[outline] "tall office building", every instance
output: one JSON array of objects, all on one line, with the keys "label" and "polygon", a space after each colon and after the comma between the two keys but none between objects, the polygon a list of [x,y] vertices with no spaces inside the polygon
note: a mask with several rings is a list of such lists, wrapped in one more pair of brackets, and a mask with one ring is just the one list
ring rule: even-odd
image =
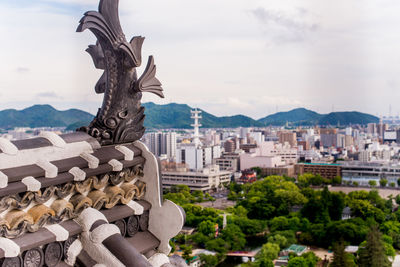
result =
[{"label": "tall office building", "polygon": [[322,146],[326,148],[331,147],[336,147],[337,145],[337,129],[333,128],[324,128],[320,129],[320,141]]},{"label": "tall office building", "polygon": [[175,159],[176,157],[177,141],[177,137],[175,132],[168,132],[163,134],[163,139],[162,150],[162,154],[166,154],[169,159]]},{"label": "tall office building", "polygon": [[367,128],[367,133],[371,135],[376,135],[378,131],[377,130],[377,124],[375,123],[368,123]]},{"label": "tall office building", "polygon": [[235,142],[231,139],[229,139],[224,142],[224,148],[225,152],[230,153],[230,152],[234,152],[236,150],[236,146]]},{"label": "tall office building", "polygon": [[297,142],[296,133],[294,132],[281,131],[278,133],[279,139],[279,143],[284,144],[285,142],[289,143],[291,147],[293,147],[297,145]]},{"label": "tall office building", "polygon": [[150,151],[157,156],[166,155],[168,159],[173,159],[176,157],[177,137],[175,132],[152,132],[154,133],[149,133],[145,135],[146,143],[149,148]]}]

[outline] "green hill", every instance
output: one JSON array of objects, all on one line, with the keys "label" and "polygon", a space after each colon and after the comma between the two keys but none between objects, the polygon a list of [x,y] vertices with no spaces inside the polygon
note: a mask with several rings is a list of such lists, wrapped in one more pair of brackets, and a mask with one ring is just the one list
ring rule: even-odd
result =
[{"label": "green hill", "polygon": [[258,121],[264,124],[264,126],[272,125],[275,126],[282,126],[287,123],[293,126],[301,126],[319,125],[323,126],[332,125],[334,126],[339,125],[343,126],[353,124],[360,124],[364,125],[370,123],[379,123],[379,118],[371,115],[354,111],[348,112],[334,112],[327,114],[320,114],[303,108],[299,108],[286,112],[281,112],[274,114],[268,116],[259,120]]},{"label": "green hill", "polygon": [[289,123],[294,123],[300,125],[312,125],[317,124],[323,115],[317,113],[313,111],[302,108],[298,108],[287,112],[279,112],[268,116],[259,120],[257,120],[265,125],[284,125],[288,122]]},{"label": "green hill", "polygon": [[376,117],[372,115],[367,114],[354,111],[350,112],[336,112],[330,113],[324,116],[319,120],[319,124],[324,125],[341,125],[360,124],[377,123],[379,122],[379,118]]},{"label": "green hill", "polygon": [[[172,103],[164,105],[158,105],[151,102],[147,103],[144,103],[146,117],[145,122],[145,126],[149,128],[191,128],[192,121],[190,112],[193,108],[185,104],[180,104]],[[201,123],[203,128],[226,128],[245,127],[262,126],[262,123],[258,122],[251,118],[242,115],[219,117],[213,115],[202,110],[202,115]]]},{"label": "green hill", "polygon": [[76,109],[71,109],[64,111],[59,111],[49,105],[36,105],[19,111],[14,109],[9,109],[0,111],[0,128],[4,129],[18,127],[29,127],[33,128],[40,127],[67,127],[72,124],[79,122],[83,123],[82,125],[88,124],[92,120],[94,116],[86,112]]}]

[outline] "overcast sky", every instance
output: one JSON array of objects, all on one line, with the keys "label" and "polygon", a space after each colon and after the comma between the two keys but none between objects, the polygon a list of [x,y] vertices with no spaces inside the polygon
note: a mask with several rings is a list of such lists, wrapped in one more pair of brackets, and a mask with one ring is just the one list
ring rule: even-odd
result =
[{"label": "overcast sky", "polygon": [[[142,56],[154,55],[157,66],[157,76],[163,84],[166,98],[161,100],[151,95],[145,95],[143,100],[159,103],[178,102],[201,108],[216,115],[244,114],[257,119],[272,113],[299,107],[304,107],[323,113],[334,111],[354,110],[379,115],[388,115],[391,104],[393,116],[400,112],[400,1],[396,0],[303,0],[120,0],[121,23],[128,39],[135,35],[146,36]],[[79,108],[94,113],[101,104],[102,95],[95,95],[94,86],[102,72],[95,69],[89,55],[84,50],[96,40],[89,31],[82,33],[75,32],[79,20],[86,10],[97,10],[98,0],[0,0],[0,109],[11,108],[19,109],[38,103],[48,103],[60,109]]]}]

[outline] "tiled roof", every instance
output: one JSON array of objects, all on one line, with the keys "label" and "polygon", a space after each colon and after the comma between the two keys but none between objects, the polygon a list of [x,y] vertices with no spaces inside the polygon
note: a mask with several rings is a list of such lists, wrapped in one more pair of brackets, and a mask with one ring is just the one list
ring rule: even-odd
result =
[{"label": "tiled roof", "polygon": [[[59,263],[50,266],[69,266],[76,261],[82,266],[92,266],[98,262],[86,248],[79,250],[79,254],[72,257],[66,255],[54,257],[54,250],[63,249],[67,251],[72,242],[82,242],[82,234],[86,233],[81,224],[76,221],[88,208],[99,210],[107,221],[99,220],[100,224],[115,224],[121,233],[120,237],[110,234],[111,247],[107,249],[121,261],[132,262],[124,253],[141,253],[147,257],[157,256],[160,250],[167,254],[168,248],[164,246],[174,234],[178,233],[183,224],[184,216],[182,210],[171,203],[161,203],[157,161],[142,143],[130,143],[119,145],[100,146],[96,139],[82,132],[57,136],[49,133],[42,134],[42,137],[12,142],[2,139],[0,143],[0,234],[0,262],[5,266],[14,265],[18,266],[29,261],[31,255],[36,260],[52,260]],[[132,251],[128,248],[121,254],[113,249],[118,248],[121,242],[136,249]],[[174,221],[175,226],[170,229],[162,229],[162,221]],[[115,229],[110,226],[102,226],[106,229]],[[167,216],[174,213],[173,218]],[[62,258],[66,262],[59,262]],[[152,209],[154,214],[150,217]]]}]

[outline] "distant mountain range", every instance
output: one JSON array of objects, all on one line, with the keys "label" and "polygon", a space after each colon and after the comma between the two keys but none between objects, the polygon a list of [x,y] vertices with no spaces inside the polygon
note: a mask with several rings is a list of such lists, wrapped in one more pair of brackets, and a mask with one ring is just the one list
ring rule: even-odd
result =
[{"label": "distant mountain range", "polygon": [[34,106],[21,110],[9,109],[0,111],[0,128],[4,129],[18,127],[29,127],[33,128],[40,127],[67,127],[73,124],[79,124],[84,125],[93,119],[93,115],[84,111],[76,109],[71,109],[64,111],[59,111],[49,105],[34,105]]},{"label": "distant mountain range", "polygon": [[[180,104],[172,103],[164,105],[160,105],[150,102],[148,103],[144,103],[146,117],[145,122],[145,126],[151,128],[190,128],[193,121],[190,111],[194,109],[185,104]],[[202,110],[202,118],[200,121],[203,128],[227,128],[244,127],[263,126],[263,124],[249,117],[242,115],[219,117],[213,115]]]},{"label": "distant mountain range", "polygon": [[[247,127],[280,126],[286,125],[295,126],[323,125],[342,126],[354,124],[360,124],[375,123],[380,122],[378,118],[368,114],[357,112],[334,112],[327,114],[320,114],[313,111],[302,108],[298,108],[287,112],[279,112],[268,116],[258,120],[242,115],[218,117],[204,111],[202,113],[201,123],[203,128],[224,128]],[[95,117],[91,114],[77,109],[72,109],[64,111],[59,111],[49,105],[36,105],[29,108],[22,110],[9,109],[0,111],[0,128],[4,129],[18,127],[67,127],[72,130],[88,124]],[[190,128],[193,121],[190,117],[190,113],[191,107],[185,104],[180,104],[172,103],[164,105],[160,105],[151,102],[142,104],[146,109],[145,113],[146,115],[145,126],[149,128]]]},{"label": "distant mountain range", "polygon": [[348,112],[334,112],[327,114],[320,114],[313,111],[302,108],[298,108],[287,112],[279,112],[258,120],[258,121],[265,125],[270,125],[281,126],[287,124],[295,126],[301,126],[319,125],[326,126],[330,125],[335,126],[340,125],[345,126],[353,124],[360,124],[365,125],[369,123],[379,123],[379,118],[372,115],[358,112],[354,111]]}]

